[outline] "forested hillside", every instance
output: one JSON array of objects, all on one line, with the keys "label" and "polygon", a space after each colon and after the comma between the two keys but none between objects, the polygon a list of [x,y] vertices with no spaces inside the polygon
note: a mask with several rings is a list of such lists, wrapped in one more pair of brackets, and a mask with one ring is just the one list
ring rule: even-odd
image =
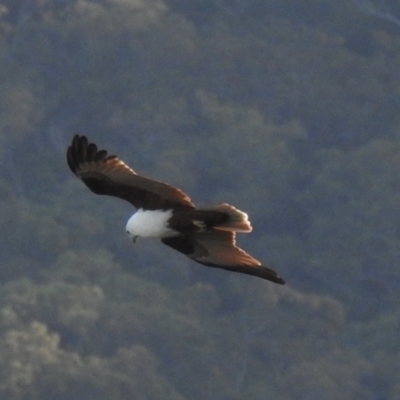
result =
[{"label": "forested hillside", "polygon": [[[0,400],[109,400],[154,399],[189,400],[400,399],[400,301],[400,211],[400,4],[393,0],[193,0],[0,0]],[[278,271],[288,284],[281,286],[256,278],[200,266],[155,240],[138,240],[134,247],[125,234],[125,223],[134,210],[128,202],[94,195],[69,171],[64,154],[75,133],[82,133],[141,173],[180,187],[200,206],[228,202],[249,213],[254,231],[238,237],[239,245]]]}]

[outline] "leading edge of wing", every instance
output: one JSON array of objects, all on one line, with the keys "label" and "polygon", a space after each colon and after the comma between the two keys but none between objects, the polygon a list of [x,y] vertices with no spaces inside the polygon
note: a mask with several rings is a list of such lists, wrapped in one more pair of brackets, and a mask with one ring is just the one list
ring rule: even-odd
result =
[{"label": "leading edge of wing", "polygon": [[107,150],[98,150],[96,145],[89,142],[86,136],[75,135],[72,142],[67,151],[67,161],[71,171],[79,177],[88,187],[92,191],[97,194],[114,196],[126,200],[136,207],[151,210],[177,208],[181,207],[190,208],[195,208],[190,199],[184,192],[177,188],[168,184],[161,182],[136,174],[132,169],[116,156],[108,156]]}]

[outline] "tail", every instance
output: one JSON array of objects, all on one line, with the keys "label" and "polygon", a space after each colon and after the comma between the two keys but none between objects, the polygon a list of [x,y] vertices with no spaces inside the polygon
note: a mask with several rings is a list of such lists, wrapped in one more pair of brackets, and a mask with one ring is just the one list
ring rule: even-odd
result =
[{"label": "tail", "polygon": [[214,229],[237,232],[252,232],[252,227],[248,219],[248,215],[245,213],[226,203],[224,203],[217,205],[200,209],[206,211],[215,211],[227,215],[228,219],[224,222],[213,226]]}]

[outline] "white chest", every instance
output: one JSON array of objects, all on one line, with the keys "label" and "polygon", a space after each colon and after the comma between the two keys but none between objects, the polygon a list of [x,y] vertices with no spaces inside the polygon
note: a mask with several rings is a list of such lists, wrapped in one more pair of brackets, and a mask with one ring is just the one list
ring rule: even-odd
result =
[{"label": "white chest", "polygon": [[126,227],[126,231],[131,238],[136,237],[169,237],[177,234],[178,233],[168,227],[168,221],[172,215],[172,210],[162,211],[164,210],[154,210],[154,211],[139,209],[128,221]]}]

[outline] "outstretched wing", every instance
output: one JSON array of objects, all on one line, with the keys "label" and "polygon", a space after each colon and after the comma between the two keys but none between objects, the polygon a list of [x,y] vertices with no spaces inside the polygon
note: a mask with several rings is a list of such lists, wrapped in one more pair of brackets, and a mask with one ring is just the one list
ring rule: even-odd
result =
[{"label": "outstretched wing", "polygon": [[68,148],[67,155],[68,164],[70,168],[88,187],[92,191],[97,194],[114,196],[126,200],[132,204],[137,208],[142,208],[148,210],[187,208],[193,209],[194,205],[186,194],[176,187],[141,176],[137,174],[128,166],[116,156],[108,156],[106,150],[98,150],[94,143],[89,143],[87,138],[84,136],[75,135],[71,144]]},{"label": "outstretched wing", "polygon": [[285,281],[273,270],[264,266],[257,260],[235,245],[235,233],[227,231],[213,230],[211,231],[198,233],[191,235],[180,236],[161,239],[163,243],[184,254],[195,261],[204,265],[242,273],[259,277],[280,284],[285,284]]}]

